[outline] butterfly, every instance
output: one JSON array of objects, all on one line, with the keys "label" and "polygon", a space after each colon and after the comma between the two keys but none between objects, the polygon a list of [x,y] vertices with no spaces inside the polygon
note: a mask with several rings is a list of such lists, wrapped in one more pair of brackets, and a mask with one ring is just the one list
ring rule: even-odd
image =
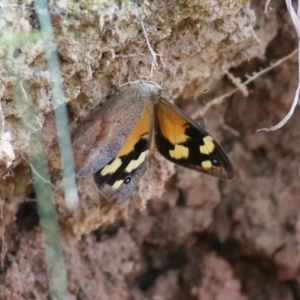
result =
[{"label": "butterfly", "polygon": [[223,179],[232,179],[234,175],[234,170],[227,156],[221,147],[208,132],[176,106],[161,97],[161,93],[164,89],[156,83],[147,81],[137,81],[129,84],[119,93],[114,96],[93,112],[84,123],[79,126],[72,136],[72,142],[76,176],[81,177],[94,174],[94,179],[101,193],[110,201],[114,200],[118,204],[122,204],[129,198],[144,172],[151,151],[154,147],[167,159],[175,164]]}]

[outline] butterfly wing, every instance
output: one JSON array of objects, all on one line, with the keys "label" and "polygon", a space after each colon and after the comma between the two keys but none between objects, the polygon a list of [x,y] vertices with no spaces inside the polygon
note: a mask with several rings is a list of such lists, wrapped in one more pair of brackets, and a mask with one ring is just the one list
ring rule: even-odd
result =
[{"label": "butterfly wing", "polygon": [[93,111],[86,121],[80,125],[72,135],[72,145],[76,176],[81,177],[93,174],[99,170],[115,157],[118,150],[122,147],[131,131],[141,116],[144,109],[145,103],[138,98],[135,89],[131,88],[122,91],[106,101],[102,106]]},{"label": "butterfly wing", "polygon": [[98,171],[94,175],[95,182],[102,193],[108,200],[117,199],[117,204],[121,204],[127,200],[143,174],[148,160],[151,145],[153,128],[153,105],[145,102],[143,112],[141,116],[126,139],[126,141],[113,159]]},{"label": "butterfly wing", "polygon": [[166,158],[176,164],[223,179],[232,179],[234,176],[234,170],[227,156],[219,144],[198,124],[177,107],[160,97],[160,101],[157,102],[154,107],[155,111],[155,145],[159,152]]}]

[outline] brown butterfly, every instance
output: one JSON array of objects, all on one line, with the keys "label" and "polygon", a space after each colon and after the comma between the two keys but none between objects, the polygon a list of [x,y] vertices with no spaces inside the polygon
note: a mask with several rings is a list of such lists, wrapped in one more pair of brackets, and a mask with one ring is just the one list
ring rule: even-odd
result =
[{"label": "brown butterfly", "polygon": [[155,148],[167,159],[176,164],[223,179],[232,179],[234,175],[234,170],[227,156],[219,144],[198,124],[177,107],[164,99],[159,95],[163,89],[158,84],[146,81],[138,81],[132,83],[119,93],[110,99],[101,107],[92,113],[86,122],[77,129],[72,137],[76,173],[78,177],[94,174],[95,181],[102,194],[109,200],[116,200],[116,204],[122,204],[129,198],[143,173],[144,173],[151,149],[153,149],[152,140],[155,144]]}]

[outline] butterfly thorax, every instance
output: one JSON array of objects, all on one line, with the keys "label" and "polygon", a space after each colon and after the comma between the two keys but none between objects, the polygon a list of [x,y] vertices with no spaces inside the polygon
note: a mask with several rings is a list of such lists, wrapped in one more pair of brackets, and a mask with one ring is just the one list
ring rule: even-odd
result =
[{"label": "butterfly thorax", "polygon": [[159,101],[160,97],[160,93],[165,89],[156,83],[154,82],[139,80],[141,81],[136,81],[132,83],[130,83],[130,87],[129,89],[132,94],[132,98],[133,97],[142,101],[146,103],[152,104],[156,104]]}]

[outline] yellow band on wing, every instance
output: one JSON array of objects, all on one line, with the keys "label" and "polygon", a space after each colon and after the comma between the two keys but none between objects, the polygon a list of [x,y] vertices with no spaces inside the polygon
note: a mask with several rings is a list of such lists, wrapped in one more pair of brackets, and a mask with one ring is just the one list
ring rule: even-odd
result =
[{"label": "yellow band on wing", "polygon": [[117,159],[114,159],[111,163],[106,165],[102,170],[100,174],[103,176],[105,176],[105,175],[114,173],[117,169],[121,166],[122,162],[120,158],[115,158]]},{"label": "yellow band on wing", "polygon": [[129,173],[133,171],[131,170],[137,169],[145,160],[149,153],[149,150],[145,150],[147,151],[142,152],[139,157],[138,159],[130,161],[130,162],[126,168],[125,171]]},{"label": "yellow band on wing", "polygon": [[115,182],[112,186],[112,188],[116,190],[117,189],[122,185],[123,181],[124,180],[119,180]]}]

